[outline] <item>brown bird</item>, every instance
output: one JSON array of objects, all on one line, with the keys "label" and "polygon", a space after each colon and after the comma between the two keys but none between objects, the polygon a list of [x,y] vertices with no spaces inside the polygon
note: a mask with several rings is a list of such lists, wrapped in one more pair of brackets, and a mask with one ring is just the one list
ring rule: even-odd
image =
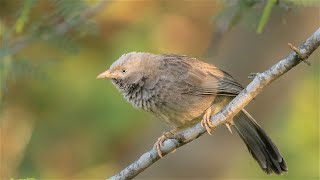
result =
[{"label": "brown bird", "polygon": [[[126,100],[134,105],[134,106],[150,112],[163,122],[174,129],[160,137],[155,145],[158,151],[159,156],[162,157],[160,147],[166,138],[173,138],[174,134],[201,121],[201,125],[211,134],[211,129],[212,125],[210,121],[211,116],[218,112],[242,91],[243,87],[235,81],[231,75],[212,65],[184,55],[170,54],[155,54],[139,52],[133,52],[123,55],[111,65],[110,69],[98,75],[97,78],[109,78],[117,88],[124,96]],[[273,172],[279,175],[288,170],[286,163],[275,144],[271,140],[265,132],[250,115],[247,111],[242,110],[233,118],[233,122],[225,124],[231,132],[230,124],[234,126],[237,132],[246,145],[250,153],[264,171],[269,174]]]}]

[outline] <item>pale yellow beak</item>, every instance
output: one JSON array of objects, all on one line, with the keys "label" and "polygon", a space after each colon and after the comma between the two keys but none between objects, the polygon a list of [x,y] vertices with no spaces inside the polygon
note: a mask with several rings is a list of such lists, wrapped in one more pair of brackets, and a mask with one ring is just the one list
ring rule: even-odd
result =
[{"label": "pale yellow beak", "polygon": [[111,71],[107,70],[103,72],[96,77],[96,78],[100,78],[98,79],[103,78],[107,78],[111,79],[112,78],[116,78],[116,75],[109,72]]}]

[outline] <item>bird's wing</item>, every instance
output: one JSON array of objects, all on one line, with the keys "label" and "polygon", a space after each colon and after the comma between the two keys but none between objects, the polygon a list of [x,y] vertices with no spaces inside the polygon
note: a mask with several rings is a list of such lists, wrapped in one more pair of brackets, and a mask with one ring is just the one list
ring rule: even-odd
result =
[{"label": "bird's wing", "polygon": [[239,94],[243,87],[234,80],[231,75],[221,70],[214,66],[195,59],[186,56],[173,54],[164,55],[164,65],[167,73],[166,77],[170,79],[175,81],[173,85],[176,86],[180,86],[179,90],[183,88],[182,92],[187,94],[202,95],[214,95],[235,96]]}]

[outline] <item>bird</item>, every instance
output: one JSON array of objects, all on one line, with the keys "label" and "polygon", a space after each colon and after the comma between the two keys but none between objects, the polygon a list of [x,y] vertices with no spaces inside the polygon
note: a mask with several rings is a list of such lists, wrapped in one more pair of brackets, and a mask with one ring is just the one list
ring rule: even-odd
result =
[{"label": "bird", "polygon": [[[165,140],[169,138],[174,138],[175,134],[200,122],[202,127],[210,134],[212,126],[210,120],[212,116],[223,108],[236,96],[244,89],[231,75],[215,66],[192,57],[186,55],[174,54],[155,54],[143,52],[130,52],[123,55],[112,64],[109,69],[102,72],[96,77],[111,79],[116,88],[120,91],[126,100],[135,107],[149,112],[172,129],[160,136],[155,144],[158,154],[162,158],[161,148]],[[283,157],[277,147],[266,133],[247,111],[243,109],[230,121],[225,124],[231,132],[231,125],[235,129],[245,144],[249,152],[259,165],[263,171],[269,174],[275,173],[279,175],[289,170]]]}]

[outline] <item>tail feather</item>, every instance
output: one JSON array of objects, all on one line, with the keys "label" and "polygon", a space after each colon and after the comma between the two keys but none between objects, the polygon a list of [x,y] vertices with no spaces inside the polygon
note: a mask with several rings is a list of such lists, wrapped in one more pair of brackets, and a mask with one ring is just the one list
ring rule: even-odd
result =
[{"label": "tail feather", "polygon": [[275,144],[272,141],[264,131],[245,110],[240,111],[234,118],[234,123],[237,131],[240,136],[245,143],[250,153],[253,157],[258,163],[262,169],[264,171],[268,174],[271,174],[273,172],[277,174],[281,174],[288,171],[286,163]]}]

